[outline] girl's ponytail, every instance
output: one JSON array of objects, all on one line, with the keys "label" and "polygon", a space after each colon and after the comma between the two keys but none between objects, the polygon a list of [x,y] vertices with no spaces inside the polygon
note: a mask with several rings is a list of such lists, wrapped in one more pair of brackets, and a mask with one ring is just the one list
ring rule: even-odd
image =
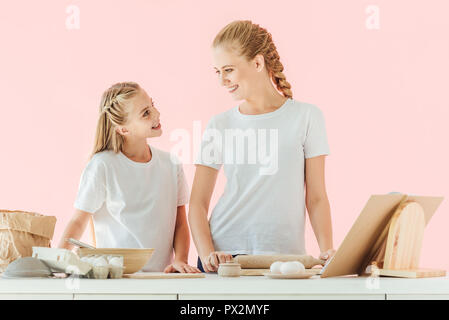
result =
[{"label": "girl's ponytail", "polygon": [[117,153],[123,149],[124,139],[116,130],[117,125],[124,125],[127,121],[127,113],[126,102],[137,94],[141,87],[137,83],[131,82],[123,82],[115,84],[105,91],[102,96],[100,106],[93,151],[91,156],[92,156],[99,152],[107,150],[112,150]]}]

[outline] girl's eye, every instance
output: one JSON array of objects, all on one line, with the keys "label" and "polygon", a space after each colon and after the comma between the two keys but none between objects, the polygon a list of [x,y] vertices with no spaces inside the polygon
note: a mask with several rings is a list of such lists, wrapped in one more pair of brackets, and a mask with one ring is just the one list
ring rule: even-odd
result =
[{"label": "girl's eye", "polygon": [[225,71],[229,73],[230,71],[231,73],[232,69],[225,69]]},{"label": "girl's eye", "polygon": [[143,116],[145,117],[149,115],[149,111],[148,110],[144,112]]}]

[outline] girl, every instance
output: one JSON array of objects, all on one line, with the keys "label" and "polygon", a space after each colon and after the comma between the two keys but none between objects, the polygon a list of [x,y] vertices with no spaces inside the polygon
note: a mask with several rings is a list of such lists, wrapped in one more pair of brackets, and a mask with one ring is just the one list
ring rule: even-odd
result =
[{"label": "girl", "polygon": [[[213,55],[216,72],[221,85],[225,87],[234,99],[243,102],[238,106],[211,118],[203,136],[201,151],[195,163],[196,168],[189,208],[189,221],[194,241],[199,254],[198,263],[200,270],[208,272],[216,271],[219,263],[228,262],[237,254],[305,254],[304,231],[306,206],[321,251],[320,258],[326,260],[336,252],[333,248],[330,208],[325,188],[324,173],[325,155],[329,153],[324,118],[321,110],[314,105],[293,100],[291,87],[283,73],[283,67],[270,33],[250,21],[234,21],[219,32],[213,43]],[[225,190],[211,214],[210,223],[207,219],[209,204],[216,181],[218,170],[223,166],[227,181]],[[247,141],[248,149],[241,148]],[[307,187],[304,200],[304,183]]]},{"label": "girl", "polygon": [[155,248],[153,255],[142,270],[147,271],[183,272],[201,272],[196,268],[188,265],[189,233],[185,212],[185,205],[188,201],[188,188],[182,167],[176,159],[171,160],[170,154],[148,145],[146,139],[161,136],[160,115],[153,101],[137,83],[126,82],[115,84],[103,93],[102,98],[93,154],[82,175],[75,204],[76,211],[64,232],[59,247],[71,249],[72,245],[64,241],[68,238],[80,239],[85,229],[88,221],[92,215],[95,228],[95,236],[98,247],[135,248]]}]

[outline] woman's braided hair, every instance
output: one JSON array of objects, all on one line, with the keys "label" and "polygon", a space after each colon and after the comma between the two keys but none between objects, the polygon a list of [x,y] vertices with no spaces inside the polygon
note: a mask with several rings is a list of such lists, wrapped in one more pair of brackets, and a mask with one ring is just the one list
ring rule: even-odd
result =
[{"label": "woman's braided hair", "polygon": [[266,67],[277,89],[287,98],[292,98],[292,93],[291,86],[283,72],[284,68],[280,61],[280,57],[270,34],[266,29],[248,20],[243,21],[236,21],[232,22],[223,28],[216,36],[213,42],[213,48],[223,44],[228,45],[238,50],[240,54],[244,56],[249,60],[253,59],[256,55],[261,54],[264,58]]}]

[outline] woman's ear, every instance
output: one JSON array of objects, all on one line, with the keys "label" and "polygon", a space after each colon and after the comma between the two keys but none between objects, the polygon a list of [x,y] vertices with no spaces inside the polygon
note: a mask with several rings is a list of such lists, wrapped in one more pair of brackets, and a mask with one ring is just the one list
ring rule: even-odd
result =
[{"label": "woman's ear", "polygon": [[123,126],[117,126],[115,130],[116,130],[117,133],[123,136],[125,136],[129,134],[129,132],[127,128]]},{"label": "woman's ear", "polygon": [[262,71],[264,68],[265,63],[264,56],[261,54],[257,54],[259,55],[256,55],[254,59],[253,59],[256,70],[258,72]]}]

